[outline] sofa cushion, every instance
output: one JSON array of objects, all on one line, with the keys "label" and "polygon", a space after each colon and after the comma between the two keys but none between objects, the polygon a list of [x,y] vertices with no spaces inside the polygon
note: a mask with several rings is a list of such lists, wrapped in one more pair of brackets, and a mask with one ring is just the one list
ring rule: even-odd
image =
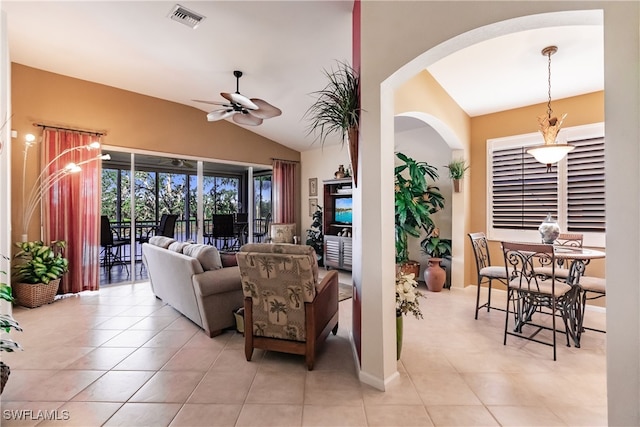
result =
[{"label": "sofa cushion", "polygon": [[[192,279],[197,292],[204,297],[207,297],[214,294],[220,294],[237,291],[241,293],[242,286],[241,284],[239,267],[235,266],[212,271],[206,271],[203,273],[193,276]],[[242,306],[241,301],[238,307]],[[243,299],[241,295],[240,300]]]},{"label": "sofa cushion", "polygon": [[220,255],[221,261],[223,268],[237,266],[237,262],[236,253],[222,252]]},{"label": "sofa cushion", "polygon": [[222,265],[220,255],[218,251],[214,246],[202,244],[193,244],[183,247],[183,254],[197,259],[200,263],[205,271],[221,269]]},{"label": "sofa cushion", "polygon": [[175,251],[173,252],[183,253],[183,250],[185,246],[192,244],[189,242],[185,242],[175,241],[169,245],[168,250]]},{"label": "sofa cushion", "polygon": [[176,240],[172,238],[163,236],[153,236],[149,239],[149,243],[155,246],[161,247],[165,249],[167,249],[171,243],[175,242]]}]

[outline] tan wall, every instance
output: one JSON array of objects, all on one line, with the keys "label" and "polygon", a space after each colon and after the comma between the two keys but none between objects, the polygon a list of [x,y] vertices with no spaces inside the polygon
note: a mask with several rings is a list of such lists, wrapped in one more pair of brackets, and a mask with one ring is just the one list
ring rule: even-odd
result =
[{"label": "tan wall", "polygon": [[[300,161],[300,153],[226,121],[207,122],[206,113],[195,108],[103,85],[43,71],[13,63],[12,68],[12,129],[18,131],[18,138],[13,140],[12,161],[13,182],[12,187],[12,239],[17,242],[21,236],[23,142],[25,134],[41,135],[42,129],[32,125],[37,123],[104,132],[103,144],[134,149],[142,149],[165,153],[181,154],[215,160],[233,161],[254,164],[271,165],[273,158]],[[39,173],[39,151],[33,148],[29,155],[26,171],[26,187],[28,192]],[[29,228],[29,238],[37,238],[39,218],[36,212]],[[298,190],[296,205],[299,206],[300,195]]]},{"label": "tan wall", "polygon": [[[470,221],[470,230],[487,232],[486,228],[487,196],[487,178],[486,174],[487,154],[486,140],[490,139],[530,133],[538,131],[537,117],[546,112],[546,103],[530,106],[502,112],[475,117],[471,119],[471,143],[470,164],[474,166],[469,171],[471,190],[470,206],[474,206]],[[585,95],[552,101],[552,108],[556,114],[568,113],[562,128],[604,122],[604,92],[597,92]],[[589,267],[588,274],[596,276],[604,277],[604,260],[594,260]],[[490,242],[492,262],[496,263],[500,261],[502,256],[498,242]],[[466,283],[474,283],[476,278],[475,267],[472,263],[468,263],[466,267],[467,271],[465,276],[472,280]]]}]

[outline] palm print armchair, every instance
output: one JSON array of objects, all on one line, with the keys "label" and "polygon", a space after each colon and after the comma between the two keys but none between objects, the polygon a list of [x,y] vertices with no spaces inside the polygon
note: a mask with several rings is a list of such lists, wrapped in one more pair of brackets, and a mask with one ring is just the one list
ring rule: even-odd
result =
[{"label": "palm print armchair", "polygon": [[254,348],[295,354],[304,355],[308,370],[313,370],[316,351],[331,332],[336,335],[338,327],[338,276],[336,271],[330,271],[319,283],[317,259],[313,248],[306,245],[257,243],[244,245],[237,254],[244,296],[245,352],[247,361],[251,360]]}]

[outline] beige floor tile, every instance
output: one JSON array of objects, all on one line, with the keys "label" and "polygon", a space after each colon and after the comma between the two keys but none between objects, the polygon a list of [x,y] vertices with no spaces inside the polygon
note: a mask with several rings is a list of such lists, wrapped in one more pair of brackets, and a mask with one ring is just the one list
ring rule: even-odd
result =
[{"label": "beige floor tile", "polygon": [[435,372],[432,374],[424,374],[412,375],[411,378],[419,394],[422,401],[425,405],[478,405],[482,403],[472,390],[458,373]]},{"label": "beige floor tile", "polygon": [[163,403],[125,403],[103,426],[120,426],[124,427],[139,426],[143,426],[156,427],[169,425],[179,410],[181,406],[180,404]]},{"label": "beige floor tile", "polygon": [[73,398],[73,401],[97,401],[120,402],[125,402],[147,381],[153,376],[153,371],[111,371],[106,373],[87,388]]},{"label": "beige floor tile", "polygon": [[399,427],[410,426],[434,426],[425,409],[423,405],[374,405],[365,404],[365,410],[367,421],[367,425],[372,427],[376,426],[383,427],[395,426]]},{"label": "beige floor tile", "polygon": [[[502,426],[520,426],[525,427],[537,425],[542,426],[562,426],[567,425],[548,408],[539,406],[488,406],[489,410],[500,424]],[[526,404],[531,402],[522,402]]]},{"label": "beige floor tile", "polygon": [[162,370],[185,370],[189,371],[193,370],[206,372],[208,370],[219,355],[220,350],[217,351],[206,348],[200,348],[196,347],[188,348],[185,346],[176,352],[173,356],[162,368]]},{"label": "beige floor tile", "polygon": [[94,328],[97,329],[120,329],[118,330],[126,329],[134,325],[145,318],[142,316],[124,316],[120,315],[111,318],[101,323]]},{"label": "beige floor tile", "polygon": [[222,404],[185,404],[180,410],[170,425],[172,427],[195,427],[234,426],[242,409],[242,405]]},{"label": "beige floor tile", "polygon": [[79,427],[100,426],[110,418],[122,405],[122,403],[100,402],[69,402],[58,408],[58,414],[63,417],[67,417],[63,421],[57,420],[45,422],[41,422],[37,427],[46,426],[75,426]]},{"label": "beige floor tile", "polygon": [[237,427],[249,426],[253,427],[266,426],[279,427],[300,426],[302,421],[302,405],[272,405],[250,404],[245,404],[242,408],[236,424]]},{"label": "beige floor tile", "polygon": [[368,405],[396,405],[400,404],[413,405],[420,405],[422,402],[417,390],[409,376],[405,373],[400,373],[399,378],[388,384],[384,393],[367,386],[362,387],[364,403]]},{"label": "beige floor tile", "polygon": [[256,374],[246,399],[246,403],[277,404],[291,404],[302,405],[304,398],[304,389],[306,372],[293,372],[289,373],[285,371],[276,372],[269,370],[260,370]]},{"label": "beige floor tile", "polygon": [[561,405],[549,406],[552,411],[569,426],[582,426],[587,427],[608,426],[607,409],[606,405],[589,405],[577,406],[574,402],[574,405]]},{"label": "beige floor tile", "polygon": [[367,426],[367,420],[363,405],[355,406],[327,405],[304,405],[302,424],[304,426]]},{"label": "beige floor tile", "polygon": [[145,343],[144,343],[143,347],[178,348],[182,347],[196,332],[195,330],[190,331],[176,330],[164,330],[159,332],[152,338]]},{"label": "beige floor tile", "polygon": [[46,350],[27,347],[18,340],[18,337],[11,337],[20,342],[24,349],[23,351],[7,354],[8,358],[3,355],[3,359],[11,367],[17,369],[51,369],[53,370],[62,369],[74,362],[93,350],[93,347],[84,347],[62,346],[58,345],[51,347]]},{"label": "beige floor tile", "polygon": [[99,347],[72,363],[68,365],[65,369],[78,369],[109,370],[115,366],[134,351],[134,348],[103,347]]},{"label": "beige floor tile", "polygon": [[476,426],[480,427],[499,426],[499,424],[488,410],[483,406],[468,406],[438,405],[436,406],[427,406],[427,411],[435,426],[462,426],[469,427]]},{"label": "beige floor tile", "polygon": [[521,381],[519,377],[512,374],[492,373],[468,373],[462,374],[464,379],[475,394],[485,405],[519,405],[523,402],[535,402],[540,400],[541,396],[537,392],[532,390],[528,384]]},{"label": "beige floor tile", "polygon": [[209,371],[188,399],[188,403],[206,403],[229,404],[241,404],[245,402],[247,396],[255,375],[250,373],[239,374],[232,371],[225,372],[221,371]]},{"label": "beige floor tile", "polygon": [[144,386],[131,397],[130,402],[153,402],[184,403],[204,376],[204,372],[192,371],[159,371],[148,381],[144,385]]},{"label": "beige floor tile", "polygon": [[[29,400],[29,392],[32,388],[37,387],[43,382],[57,373],[59,371],[53,370],[19,370],[12,367],[9,378],[1,397],[1,402],[3,403],[10,401]],[[3,354],[3,362],[9,364],[5,359]]]},{"label": "beige floor tile", "polygon": [[85,370],[76,371],[68,370],[61,370],[48,378],[29,388],[25,388],[21,389],[20,400],[39,401],[66,401],[70,400],[76,395],[103,375],[106,372],[93,370],[89,371]]},{"label": "beige floor tile", "polygon": [[138,322],[130,326],[128,330],[145,330],[160,331],[164,329],[174,321],[171,317],[163,316],[148,316],[143,318]]},{"label": "beige floor tile", "polygon": [[361,407],[364,403],[363,392],[363,387],[358,379],[353,375],[346,375],[340,371],[312,371],[307,374],[305,388],[305,397],[304,401],[305,405],[330,405],[357,406]]},{"label": "beige floor tile", "polygon": [[115,366],[114,370],[145,370],[154,371],[159,369],[169,361],[178,350],[178,348],[171,347],[167,348],[153,347],[142,347],[137,349],[127,357]]},{"label": "beige floor tile", "polygon": [[108,341],[102,345],[108,347],[138,347],[142,345],[152,338],[157,332],[148,330],[125,330]]}]

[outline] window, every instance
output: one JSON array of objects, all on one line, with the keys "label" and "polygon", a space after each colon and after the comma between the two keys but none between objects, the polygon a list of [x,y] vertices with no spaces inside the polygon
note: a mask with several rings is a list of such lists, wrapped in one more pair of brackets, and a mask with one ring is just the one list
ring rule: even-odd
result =
[{"label": "window", "polygon": [[593,125],[579,126],[562,130],[560,136],[576,147],[567,157],[552,167],[551,172],[546,172],[546,166],[537,162],[526,150],[530,146],[540,144],[542,140],[539,133],[489,140],[487,146],[488,196],[487,229],[490,238],[496,240],[523,240],[537,242],[540,238],[537,228],[548,213],[555,217],[563,231],[584,233],[585,245],[604,246],[605,218],[604,128],[602,123]]}]

